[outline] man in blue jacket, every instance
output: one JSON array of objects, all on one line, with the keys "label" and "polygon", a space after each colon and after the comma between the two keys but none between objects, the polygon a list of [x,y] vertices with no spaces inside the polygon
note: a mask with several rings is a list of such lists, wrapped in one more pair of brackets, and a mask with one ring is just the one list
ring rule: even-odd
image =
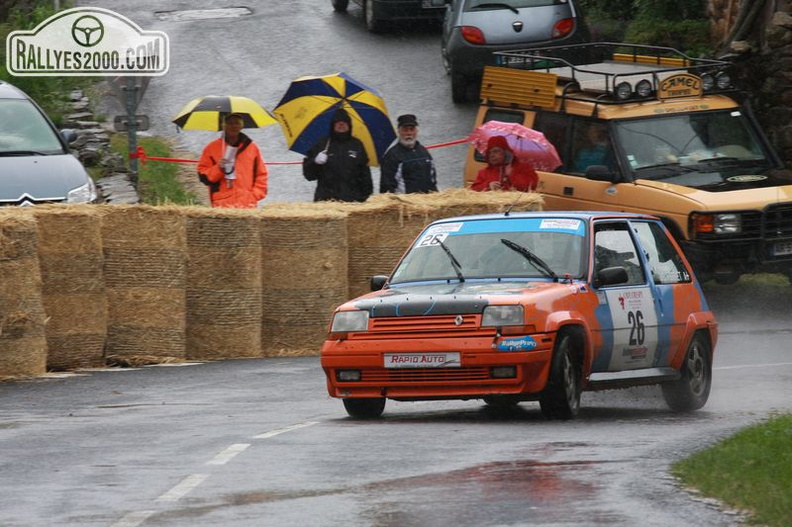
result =
[{"label": "man in blue jacket", "polygon": [[417,141],[418,123],[414,114],[400,115],[397,120],[398,142],[391,146],[382,159],[381,166],[380,193],[425,193],[437,191],[436,172],[432,157],[427,149]]}]

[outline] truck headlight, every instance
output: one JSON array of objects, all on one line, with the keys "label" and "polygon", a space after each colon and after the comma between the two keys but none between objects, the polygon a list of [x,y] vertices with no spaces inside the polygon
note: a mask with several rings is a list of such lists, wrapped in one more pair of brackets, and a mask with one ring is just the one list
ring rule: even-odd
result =
[{"label": "truck headlight", "polygon": [[524,319],[524,310],[522,305],[492,305],[485,307],[482,316],[481,327],[522,326],[525,324]]},{"label": "truck headlight", "polygon": [[706,235],[710,234],[721,235],[738,234],[742,232],[742,219],[740,214],[734,213],[704,214],[695,213],[691,215],[691,218],[694,231],[697,235],[701,234]]},{"label": "truck headlight", "polygon": [[367,331],[368,327],[369,313],[370,312],[358,310],[359,311],[339,311],[334,314],[331,329],[331,333],[341,333]]}]

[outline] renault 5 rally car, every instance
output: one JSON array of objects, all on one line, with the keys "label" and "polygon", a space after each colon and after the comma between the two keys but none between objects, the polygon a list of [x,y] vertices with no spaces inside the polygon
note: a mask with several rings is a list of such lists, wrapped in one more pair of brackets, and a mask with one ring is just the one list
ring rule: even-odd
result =
[{"label": "renault 5 rally car", "polygon": [[[475,127],[489,120],[516,122],[542,132],[556,148],[563,164],[551,172],[539,172],[538,192],[543,193],[545,210],[606,210],[648,213],[661,218],[682,248],[700,280],[731,284],[747,273],[782,273],[792,279],[792,178],[756,121],[743,93],[734,88],[729,61],[693,58],[671,48],[620,43],[594,43],[575,46],[528,49],[498,53],[500,67],[487,67],[481,89],[481,103]],[[465,184],[470,185],[485,160],[471,147],[467,158]],[[571,54],[586,58],[576,65],[565,59]]]},{"label": "renault 5 rally car", "polygon": [[482,399],[486,404],[502,406],[538,400],[543,414],[550,419],[570,419],[579,414],[581,391],[660,384],[667,404],[675,411],[692,411],[704,406],[710,392],[713,352],[717,339],[717,322],[685,257],[661,221],[653,216],[610,212],[574,213],[527,212],[458,217],[433,222],[419,235],[390,275],[371,278],[372,292],[336,308],[320,356],[330,396],[341,399],[349,415],[356,418],[380,417],[387,399],[406,401],[449,399]]}]

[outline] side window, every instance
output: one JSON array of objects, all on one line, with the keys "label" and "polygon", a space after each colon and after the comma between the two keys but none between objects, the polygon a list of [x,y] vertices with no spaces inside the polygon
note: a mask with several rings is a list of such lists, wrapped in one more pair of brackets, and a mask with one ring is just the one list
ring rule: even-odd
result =
[{"label": "side window", "polygon": [[563,162],[563,164],[560,170],[567,173],[571,164],[568,153],[568,140],[570,125],[570,118],[565,115],[547,112],[538,112],[535,117],[534,128],[543,133],[548,140],[556,149]]},{"label": "side window", "polygon": [[[525,120],[525,113],[521,111],[512,111],[495,108],[489,108],[486,112],[483,118],[482,124],[491,121],[497,121],[509,123],[516,123],[523,124]],[[474,159],[478,162],[486,162],[485,156],[476,150],[474,153]]]},{"label": "side window", "polygon": [[612,267],[624,267],[627,272],[628,282],[618,285],[638,285],[646,283],[644,269],[637,255],[637,249],[630,234],[628,223],[618,223],[608,223],[597,225],[595,229],[595,238],[594,265],[595,273],[605,268]]},{"label": "side window", "polygon": [[609,135],[607,124],[600,122],[581,120],[576,120],[574,126],[571,152],[573,163],[569,168],[571,172],[583,174],[590,165],[604,165],[611,170],[615,170],[613,150]]},{"label": "side window", "polygon": [[663,228],[658,223],[642,222],[636,222],[632,224],[645,252],[652,278],[655,284],[664,284],[687,283],[693,279],[684,264],[681,257],[672,244]]}]

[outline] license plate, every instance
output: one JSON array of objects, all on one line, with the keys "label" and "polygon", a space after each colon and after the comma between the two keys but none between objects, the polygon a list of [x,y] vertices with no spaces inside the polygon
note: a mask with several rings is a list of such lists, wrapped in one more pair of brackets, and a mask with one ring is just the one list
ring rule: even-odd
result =
[{"label": "license plate", "polygon": [[774,244],[774,256],[781,256],[788,255],[792,254],[792,242],[778,242]]},{"label": "license plate", "polygon": [[432,352],[430,353],[388,353],[384,354],[384,368],[456,368],[461,367],[460,356],[460,352]]}]

